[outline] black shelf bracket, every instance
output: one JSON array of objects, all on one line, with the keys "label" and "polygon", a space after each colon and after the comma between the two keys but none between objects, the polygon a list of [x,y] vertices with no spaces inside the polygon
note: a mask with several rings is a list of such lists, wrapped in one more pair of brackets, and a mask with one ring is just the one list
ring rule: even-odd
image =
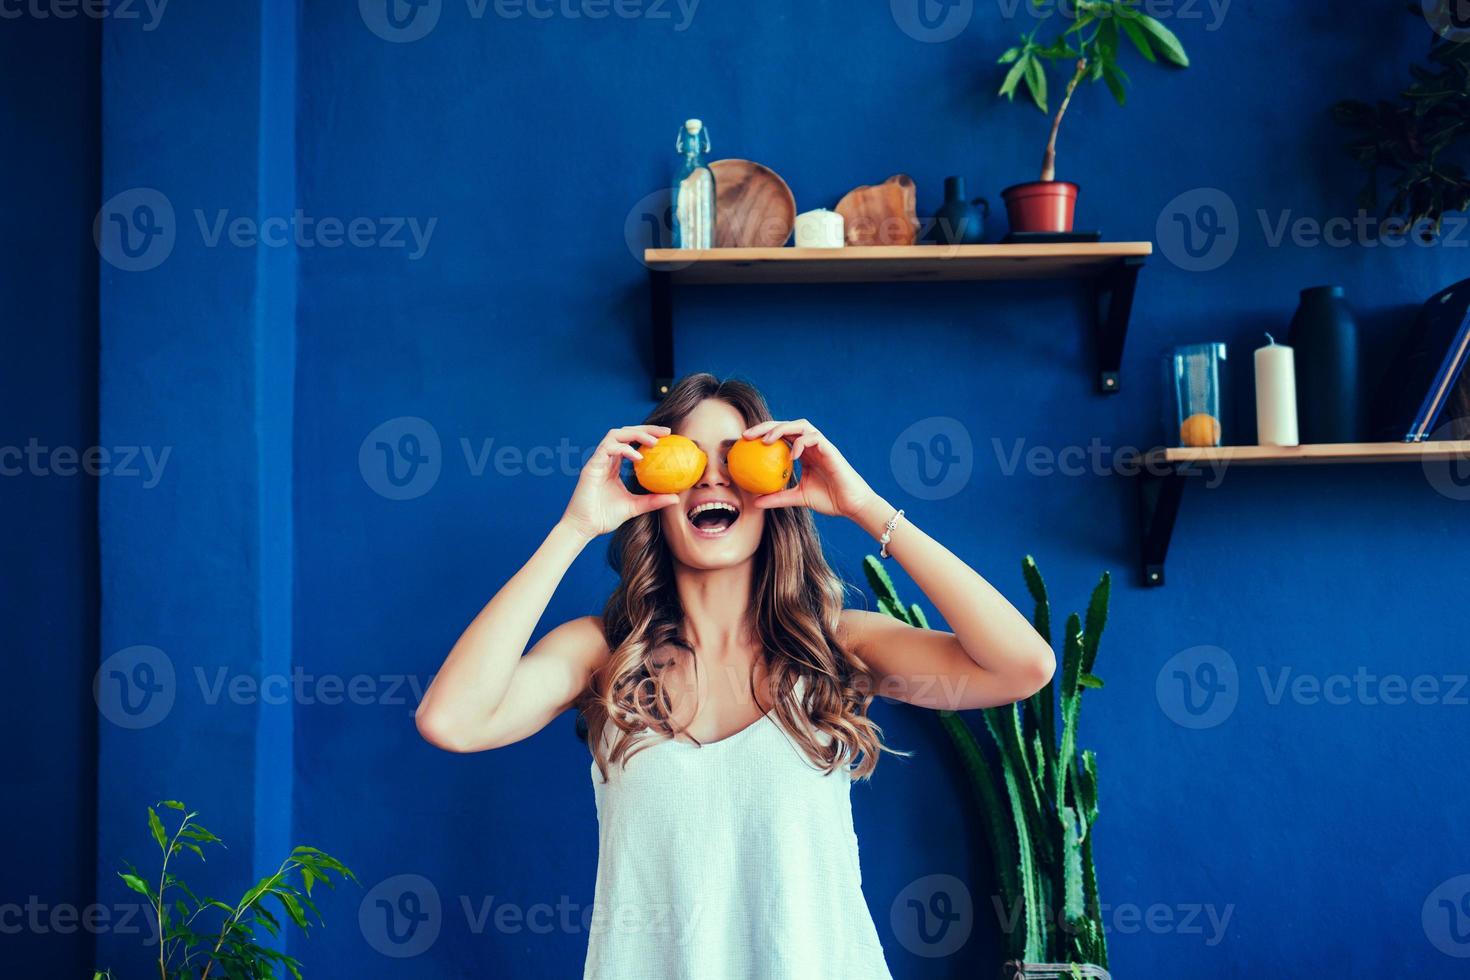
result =
[{"label": "black shelf bracket", "polygon": [[1165,563],[1186,483],[1190,474],[1189,467],[1168,465],[1157,469],[1146,467],[1137,477],[1139,493],[1140,571],[1143,585],[1157,588],[1165,584]]},{"label": "black shelf bracket", "polygon": [[672,281],[671,272],[649,269],[649,279],[653,375],[651,396],[654,401],[662,401],[671,389],[674,382],[674,341]]},{"label": "black shelf bracket", "polygon": [[1113,394],[1121,389],[1120,371],[1123,353],[1130,321],[1138,276],[1145,262],[1144,257],[1125,257],[1101,275],[1097,287],[1096,355],[1098,362],[1097,384],[1100,393]]}]

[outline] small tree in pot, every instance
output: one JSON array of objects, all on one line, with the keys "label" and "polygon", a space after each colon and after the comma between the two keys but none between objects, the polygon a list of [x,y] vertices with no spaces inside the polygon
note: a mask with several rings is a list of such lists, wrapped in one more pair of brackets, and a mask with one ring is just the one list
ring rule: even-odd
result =
[{"label": "small tree in pot", "polygon": [[1122,38],[1126,38],[1147,61],[1184,68],[1190,63],[1179,39],[1157,19],[1137,9],[1138,0],[1060,0],[1056,11],[1072,24],[1047,45],[1037,41],[1038,28],[1023,36],[1020,44],[1004,51],[998,63],[1011,65],[998,93],[1012,100],[1023,85],[1040,111],[1048,113],[1047,64],[1061,61],[1072,65],[1070,77],[1051,125],[1039,180],[1011,186],[1003,191],[1012,232],[1071,232],[1078,185],[1055,179],[1056,142],[1060,126],[1075,91],[1082,82],[1103,80],[1120,105],[1125,104],[1128,76],[1118,64]]}]

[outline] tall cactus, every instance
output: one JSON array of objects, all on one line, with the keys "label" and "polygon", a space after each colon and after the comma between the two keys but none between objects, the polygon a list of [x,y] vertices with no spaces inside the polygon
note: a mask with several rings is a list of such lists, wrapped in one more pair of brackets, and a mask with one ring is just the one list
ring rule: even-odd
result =
[{"label": "tall cactus", "polygon": [[[958,712],[939,711],[941,723],[957,747],[980,809],[986,841],[997,867],[999,896],[1012,926],[1005,930],[1006,959],[1033,963],[1045,961],[1107,966],[1107,949],[1101,915],[1092,833],[1098,815],[1096,755],[1078,748],[1077,735],[1083,691],[1104,686],[1092,671],[1106,621],[1110,596],[1110,574],[1104,572],[1092,593],[1084,619],[1073,613],[1065,620],[1060,675],[1023,703],[986,709],[981,712],[991,745],[987,751],[968,722]],[[912,626],[927,629],[928,621],[919,605],[905,605],[879,559],[868,555],[863,568],[882,612]],[[1045,583],[1031,555],[1022,562],[1023,578],[1035,604],[1032,622],[1040,635],[1052,644],[1051,611]]]}]

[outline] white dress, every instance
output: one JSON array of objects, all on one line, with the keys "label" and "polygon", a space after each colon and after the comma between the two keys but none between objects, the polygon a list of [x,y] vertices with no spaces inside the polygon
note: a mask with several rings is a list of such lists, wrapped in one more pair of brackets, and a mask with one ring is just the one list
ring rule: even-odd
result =
[{"label": "white dress", "polygon": [[599,825],[599,861],[584,980],[891,980],[876,929],[861,891],[858,845],[852,822],[849,773],[843,768],[828,776],[817,770],[769,713],[735,735],[701,746],[663,738],[646,744],[626,765],[610,765],[607,784],[591,765]]}]

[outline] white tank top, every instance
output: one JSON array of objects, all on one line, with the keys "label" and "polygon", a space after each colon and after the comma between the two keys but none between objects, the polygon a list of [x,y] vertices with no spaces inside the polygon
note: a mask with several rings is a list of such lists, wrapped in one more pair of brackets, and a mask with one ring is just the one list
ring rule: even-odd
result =
[{"label": "white tank top", "polygon": [[736,734],[702,746],[664,738],[646,745],[623,766],[610,764],[607,784],[593,762],[592,773],[599,826],[599,861],[584,980],[892,980],[861,888],[858,845],[852,822],[849,772],[841,767],[830,776],[818,771],[769,713]]}]

